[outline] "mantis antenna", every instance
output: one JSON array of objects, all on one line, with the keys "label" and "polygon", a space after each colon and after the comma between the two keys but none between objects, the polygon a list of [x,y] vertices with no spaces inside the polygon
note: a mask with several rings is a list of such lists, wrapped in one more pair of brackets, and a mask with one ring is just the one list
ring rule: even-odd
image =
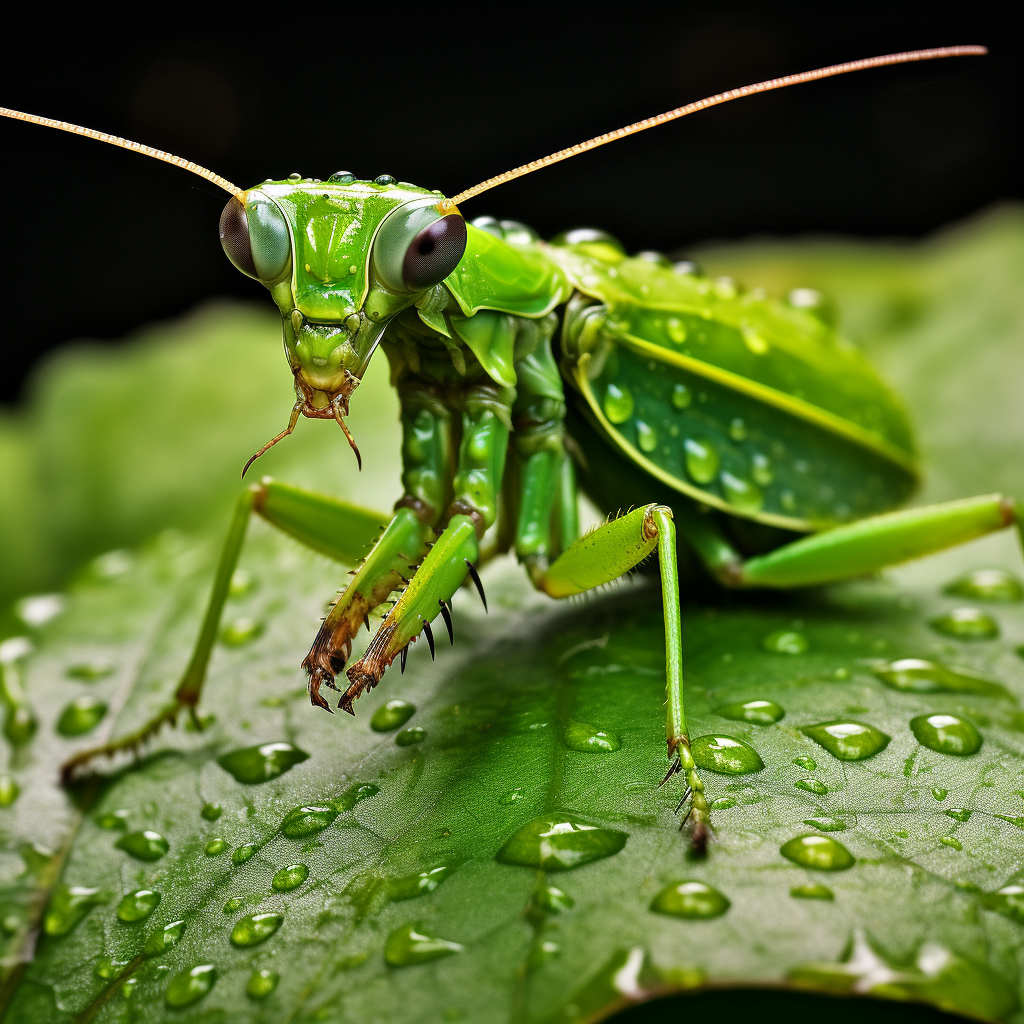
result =
[{"label": "mantis antenna", "polygon": [[460,193],[447,202],[454,206],[507,182],[617,140],[701,110],[750,95],[847,73],[882,66],[947,57],[988,54],[986,46],[964,45],[910,51],[848,62],[798,74],[789,75],[730,90],[645,119],[554,153],[488,179]]},{"label": "mantis antenna", "polygon": [[240,201],[244,202],[246,192],[223,177],[196,163],[147,145],[63,121],[34,115],[0,106],[0,115],[14,119],[49,127],[90,138],[139,153],[173,165],[202,177],[228,192]]}]

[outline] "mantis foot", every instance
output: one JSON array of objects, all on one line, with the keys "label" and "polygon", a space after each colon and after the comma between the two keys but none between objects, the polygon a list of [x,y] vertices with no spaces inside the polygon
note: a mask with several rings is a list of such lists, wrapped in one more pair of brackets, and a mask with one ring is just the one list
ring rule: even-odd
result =
[{"label": "mantis foot", "polygon": [[683,774],[686,781],[686,788],[675,809],[677,814],[689,803],[679,827],[682,832],[689,822],[691,852],[694,857],[703,858],[707,852],[707,846],[711,833],[709,813],[704,793],[703,784],[698,775],[688,745],[685,740],[678,743],[675,755],[666,774],[659,785],[664,785],[676,774]]}]

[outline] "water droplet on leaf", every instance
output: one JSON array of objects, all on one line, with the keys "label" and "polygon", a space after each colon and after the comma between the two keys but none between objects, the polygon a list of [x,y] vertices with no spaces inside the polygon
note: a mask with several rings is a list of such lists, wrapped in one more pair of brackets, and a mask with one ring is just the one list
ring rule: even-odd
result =
[{"label": "water droplet on leaf", "polygon": [[278,777],[295,765],[304,762],[309,756],[306,752],[286,742],[279,741],[233,750],[217,759],[218,764],[227,771],[239,782],[245,784],[257,784],[266,782]]},{"label": "water droplet on leaf", "polygon": [[78,662],[68,667],[65,672],[68,677],[80,680],[84,682],[93,682],[111,675],[114,671],[113,665],[106,661]]},{"label": "water droplet on leaf", "polygon": [[755,453],[752,457],[751,463],[752,467],[751,474],[756,484],[764,487],[769,485],[773,482],[774,475],[769,458],[765,455],[760,453]]},{"label": "water droplet on leaf", "polygon": [[332,824],[338,816],[339,812],[331,806],[309,805],[302,805],[289,811],[283,820],[281,826],[281,833],[292,839],[298,839],[321,832]]},{"label": "water droplet on leaf", "polygon": [[501,796],[498,801],[500,805],[508,806],[524,798],[524,791],[522,787],[517,787],[508,791]]},{"label": "water droplet on leaf", "polygon": [[939,838],[939,842],[943,845],[958,851],[962,851],[962,844],[956,838],[949,836],[944,836]]},{"label": "water droplet on leaf", "polygon": [[261,635],[265,628],[263,623],[250,617],[243,616],[224,626],[220,634],[220,640],[225,646],[236,647],[242,646],[252,641]]},{"label": "water droplet on leaf", "polygon": [[875,675],[885,684],[898,691],[916,693],[949,692],[967,692],[993,696],[1005,695],[1006,691],[1002,686],[985,679],[960,671],[956,671],[935,662],[913,657],[877,665],[874,669]]},{"label": "water droplet on leaf", "polygon": [[717,453],[709,444],[690,438],[684,441],[685,462],[688,473],[695,482],[702,484],[707,484],[714,480],[718,473],[719,465],[719,458]]},{"label": "water droplet on leaf", "polygon": [[846,830],[847,826],[843,820],[837,818],[825,817],[819,818],[805,819],[803,823],[824,832],[842,831]]},{"label": "water droplet on leaf", "polygon": [[806,868],[828,871],[844,870],[852,867],[855,862],[853,855],[842,844],[828,836],[812,835],[795,836],[780,848],[780,853],[788,859]]},{"label": "water droplet on leaf", "polygon": [[269,939],[280,927],[283,922],[283,915],[279,913],[268,912],[243,917],[236,922],[230,934],[230,942],[237,947],[250,947],[255,946]]},{"label": "water droplet on leaf", "polygon": [[57,731],[63,736],[77,736],[85,734],[95,728],[106,714],[108,705],[104,702],[90,695],[84,695],[76,698],[67,705],[59,717],[57,724]]},{"label": "water droplet on leaf", "polygon": [[274,875],[272,881],[273,889],[280,892],[290,891],[302,885],[309,875],[309,867],[304,864],[292,864],[279,869]]},{"label": "water droplet on leaf", "polygon": [[812,778],[801,779],[794,783],[794,787],[818,795],[824,795],[828,793],[828,787],[819,780]]},{"label": "water droplet on leaf", "polygon": [[235,896],[227,899],[222,907],[222,912],[227,915],[233,913],[245,905],[245,898],[240,896]]},{"label": "water droplet on leaf", "polygon": [[673,406],[677,409],[681,410],[687,408],[692,402],[692,392],[684,384],[676,384],[673,389],[671,400]]},{"label": "water droplet on leaf", "polygon": [[809,649],[809,642],[806,636],[801,633],[791,630],[778,630],[765,637],[762,642],[762,648],[768,652],[795,655],[806,653]]},{"label": "water droplet on leaf", "polygon": [[142,889],[126,894],[119,902],[116,913],[119,920],[126,923],[132,923],[142,921],[149,917],[161,902],[161,893],[146,889]]},{"label": "water droplet on leaf", "polygon": [[969,756],[981,748],[983,741],[981,734],[971,722],[953,715],[938,714],[918,716],[912,719],[910,725],[911,730],[920,744],[934,751],[956,756]]},{"label": "water droplet on leaf", "polygon": [[273,993],[279,983],[280,975],[272,970],[264,968],[253,971],[246,985],[246,993],[249,998],[256,1000],[261,1000]]},{"label": "water droplet on leaf", "polygon": [[795,898],[808,899],[817,899],[830,901],[834,900],[834,894],[832,890],[824,885],[807,884],[805,885],[795,886],[790,889],[790,896]]},{"label": "water droplet on leaf", "polygon": [[452,864],[442,864],[430,869],[409,875],[387,880],[387,892],[389,899],[396,902],[418,897],[433,892],[447,879],[458,865]]},{"label": "water droplet on leaf", "polygon": [[426,739],[427,733],[425,729],[421,727],[409,727],[401,730],[396,736],[395,741],[396,745],[403,747],[412,746],[421,743]]},{"label": "water droplet on leaf", "polygon": [[940,787],[936,787],[931,790],[932,795],[935,800],[940,802],[945,800],[948,795],[948,791],[945,789]]},{"label": "water droplet on leaf", "polygon": [[236,848],[232,854],[232,862],[237,865],[244,863],[253,857],[256,852],[256,848],[255,844],[245,844]]},{"label": "water droplet on leaf", "polygon": [[629,833],[588,824],[568,816],[550,816],[536,819],[524,825],[505,843],[495,858],[502,863],[554,871],[570,870],[592,861],[617,854],[625,845]]},{"label": "water droplet on leaf", "polygon": [[171,980],[165,992],[165,1002],[169,1008],[178,1009],[193,1005],[209,993],[218,977],[214,965],[198,965],[180,973]]},{"label": "water droplet on leaf", "polygon": [[859,761],[875,755],[884,749],[890,741],[891,737],[872,726],[855,721],[836,720],[811,726],[801,727],[801,731],[837,758],[844,761]]},{"label": "water droplet on leaf", "polygon": [[948,808],[943,813],[957,821],[965,823],[970,819],[972,813],[969,809],[961,808]]},{"label": "water droplet on leaf", "polygon": [[763,495],[759,488],[752,483],[736,476],[724,470],[720,477],[726,501],[736,509],[742,512],[751,513],[759,511],[763,504]]},{"label": "water droplet on leaf", "polygon": [[979,609],[971,607],[961,607],[949,611],[931,620],[930,625],[938,632],[962,640],[980,640],[996,638],[999,634],[999,624],[987,613]]},{"label": "water droplet on leaf", "polygon": [[600,729],[590,724],[574,721],[570,721],[564,729],[563,738],[566,746],[573,750],[584,752],[613,752],[619,749],[621,745],[621,739],[617,733]]},{"label": "water droplet on leaf", "polygon": [[222,813],[223,809],[219,804],[206,803],[202,808],[200,813],[205,820],[212,821],[218,820]]},{"label": "water droplet on leaf", "polygon": [[534,895],[534,902],[538,908],[548,913],[560,913],[573,908],[575,900],[554,886],[541,886]]},{"label": "water droplet on leaf", "polygon": [[996,602],[1018,602],[1024,599],[1024,588],[1014,575],[1002,569],[979,569],[968,573],[949,583],[944,589],[945,593],[956,596],[978,600],[984,600]]},{"label": "water droplet on leaf", "polygon": [[150,830],[143,830],[129,833],[121,838],[114,844],[116,848],[123,850],[133,857],[142,861],[151,862],[158,860],[164,856],[169,850],[168,841],[160,834]]},{"label": "water droplet on leaf", "polygon": [[21,791],[20,786],[17,781],[12,775],[6,774],[0,775],[0,807],[10,807],[17,799]]},{"label": "water droplet on leaf", "polygon": [[730,736],[716,735],[699,736],[691,742],[691,752],[694,760],[698,767],[721,774],[738,775],[760,772],[764,767],[764,763],[755,749],[743,741]]},{"label": "water droplet on leaf", "polygon": [[785,714],[784,709],[776,703],[768,700],[754,700],[741,703],[731,704],[718,709],[715,713],[721,717],[732,720],[741,721],[760,726],[768,726],[781,720]]},{"label": "water droplet on leaf", "polygon": [[226,850],[227,846],[226,841],[222,838],[217,837],[210,840],[205,846],[204,851],[207,856],[218,856]]},{"label": "water droplet on leaf", "polygon": [[625,422],[633,415],[634,405],[632,394],[627,386],[609,383],[606,392],[603,405],[605,415],[612,424],[620,424]]},{"label": "water droplet on leaf", "polygon": [[808,771],[813,771],[817,769],[817,765],[812,757],[805,755],[800,755],[792,760],[793,764]]},{"label": "water droplet on leaf", "polygon": [[638,445],[642,451],[649,453],[656,450],[658,443],[658,436],[656,430],[644,422],[637,420],[636,425],[637,437]]},{"label": "water droplet on leaf", "polygon": [[728,796],[726,797],[721,797],[714,800],[710,803],[710,810],[724,810],[729,809],[735,806],[737,801],[734,797]]},{"label": "water droplet on leaf", "polygon": [[43,920],[43,930],[48,936],[61,937],[70,933],[84,918],[92,908],[107,902],[107,896],[96,888],[59,884],[54,891]]},{"label": "water droplet on leaf", "polygon": [[177,945],[185,931],[186,925],[182,919],[170,923],[150,935],[143,949],[143,954],[150,957],[162,955]]},{"label": "water droplet on leaf", "polygon": [[718,890],[702,882],[696,881],[685,881],[669,885],[660,891],[651,904],[650,909],[654,912],[686,919],[711,919],[721,916],[729,909],[730,903],[727,897]]},{"label": "water droplet on leaf", "polygon": [[384,957],[387,964],[393,967],[401,967],[422,963],[461,952],[464,948],[461,944],[433,936],[414,922],[390,932],[385,942]]},{"label": "water droplet on leaf", "polygon": [[395,699],[387,702],[376,710],[371,719],[370,725],[373,730],[379,732],[388,732],[400,728],[412,717],[416,710],[415,705],[400,699]]}]

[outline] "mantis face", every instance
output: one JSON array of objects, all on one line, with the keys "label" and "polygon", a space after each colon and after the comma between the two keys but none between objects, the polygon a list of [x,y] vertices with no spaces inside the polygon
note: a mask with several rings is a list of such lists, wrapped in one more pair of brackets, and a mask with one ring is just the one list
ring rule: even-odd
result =
[{"label": "mantis face", "polygon": [[359,382],[390,318],[422,297],[454,271],[466,250],[466,225],[455,206],[441,196],[385,177],[372,182],[355,181],[351,174],[335,174],[326,182],[307,180],[269,181],[228,202],[220,219],[220,237],[228,258],[241,271],[269,289],[282,315],[284,343],[304,415],[329,419],[348,412],[348,399]]}]

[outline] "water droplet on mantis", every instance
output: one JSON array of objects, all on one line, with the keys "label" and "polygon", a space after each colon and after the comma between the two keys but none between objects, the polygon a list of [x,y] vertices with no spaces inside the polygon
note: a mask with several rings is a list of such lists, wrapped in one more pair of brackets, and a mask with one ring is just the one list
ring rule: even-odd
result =
[{"label": "water droplet on mantis", "polygon": [[161,893],[146,889],[142,889],[126,894],[119,902],[116,913],[119,920],[126,923],[132,923],[142,921],[149,917],[159,905],[161,900]]},{"label": "water droplet on mantis", "polygon": [[428,894],[436,890],[451,874],[457,868],[456,864],[442,864],[432,868],[416,873],[401,877],[389,879],[387,883],[387,894],[390,900],[398,902]]},{"label": "water droplet on mantis", "polygon": [[844,720],[835,720],[811,726],[802,727],[801,731],[837,758],[844,761],[859,761],[875,755],[884,749],[890,741],[891,737],[872,726],[860,722]]},{"label": "water droplet on mantis", "polygon": [[755,483],[763,487],[770,485],[773,481],[774,475],[770,460],[766,455],[760,453],[756,453],[752,456],[751,465],[751,474]]},{"label": "water droplet on mantis", "polygon": [[393,967],[402,967],[423,963],[460,952],[465,948],[460,944],[432,935],[416,923],[411,923],[391,931],[386,940],[384,950],[384,957],[387,964]]},{"label": "water droplet on mantis", "polygon": [[256,1000],[261,1000],[273,993],[279,983],[280,975],[270,969],[264,968],[253,971],[246,985],[246,993],[249,998]]},{"label": "water droplet on mantis", "polygon": [[669,885],[660,891],[651,903],[650,908],[654,912],[685,919],[711,919],[723,915],[729,908],[730,902],[726,896],[715,888],[699,881],[684,881]]},{"label": "water droplet on mantis", "polygon": [[400,731],[395,738],[395,744],[401,747],[413,746],[422,742],[426,739],[427,731],[421,727],[408,727]]},{"label": "water droplet on mantis", "polygon": [[161,835],[149,829],[129,833],[121,838],[114,844],[116,848],[123,850],[133,857],[142,861],[151,862],[158,860],[164,856],[169,850],[169,842]]},{"label": "water droplet on mantis", "polygon": [[685,460],[687,471],[694,481],[701,484],[707,484],[714,480],[718,473],[719,465],[719,458],[717,452],[708,444],[688,437],[684,442]]},{"label": "water droplet on mantis", "polygon": [[752,483],[735,476],[727,471],[723,471],[720,477],[726,501],[739,511],[748,513],[760,510],[763,504],[763,495],[759,488]]},{"label": "water droplet on mantis", "polygon": [[811,834],[796,837],[783,844],[779,851],[782,855],[800,866],[816,870],[835,871],[849,869],[854,865],[855,859],[845,846],[830,837]]},{"label": "water droplet on mantis", "polygon": [[0,807],[6,808],[11,806],[17,799],[21,791],[20,786],[17,781],[12,775],[6,774],[0,775]]},{"label": "water droplet on mantis", "polygon": [[719,716],[732,720],[741,721],[760,726],[768,726],[781,720],[785,714],[784,709],[776,703],[768,700],[753,700],[742,703],[731,704],[718,709],[715,713]]},{"label": "water droplet on mantis", "polygon": [[691,751],[694,760],[698,767],[721,774],[738,775],[760,772],[764,767],[764,763],[755,749],[743,741],[730,736],[718,735],[704,735],[692,740]]},{"label": "water droplet on mantis", "polygon": [[603,405],[605,415],[612,424],[620,424],[625,422],[632,416],[634,408],[634,400],[628,386],[608,383]]},{"label": "water droplet on mantis", "polygon": [[573,750],[584,752],[613,752],[619,749],[621,745],[621,740],[618,734],[614,732],[600,729],[590,724],[570,720],[563,732],[563,739],[567,747]]},{"label": "water droplet on mantis", "polygon": [[400,728],[412,717],[416,710],[415,705],[403,700],[396,699],[388,701],[376,710],[371,719],[370,725],[373,730],[379,732],[388,732]]},{"label": "water droplet on mantis", "polygon": [[222,838],[217,837],[212,839],[205,845],[204,850],[205,855],[210,856],[218,856],[226,850],[227,846],[226,841]]},{"label": "water droplet on mantis", "polygon": [[920,744],[934,751],[956,756],[969,756],[981,748],[983,741],[981,734],[971,722],[953,715],[939,714],[917,716],[912,719],[910,725],[911,730]]},{"label": "water droplet on mantis", "polygon": [[658,436],[656,430],[645,422],[638,420],[636,426],[638,445],[642,451],[650,453],[656,450],[658,443]]},{"label": "water droplet on mantis", "polygon": [[745,423],[742,418],[736,417],[730,422],[729,431],[729,436],[733,441],[740,442],[746,439],[747,435],[747,428]]},{"label": "water droplet on mantis", "polygon": [[274,890],[280,892],[290,891],[302,885],[309,875],[309,869],[307,865],[299,863],[285,866],[278,870],[274,875],[271,883]]},{"label": "water droplet on mantis", "polygon": [[239,865],[244,863],[253,857],[256,852],[256,848],[255,844],[245,844],[238,847],[233,851],[231,859],[234,864]]},{"label": "water droplet on mantis", "polygon": [[939,633],[962,640],[982,640],[996,638],[999,634],[999,624],[987,613],[980,609],[969,607],[961,607],[949,611],[930,620],[930,625]]},{"label": "water droplet on mantis", "polygon": [[217,759],[217,763],[234,777],[239,782],[245,784],[259,784],[275,779],[296,765],[308,759],[309,754],[287,742],[279,741],[234,750]]},{"label": "water droplet on mantis", "polygon": [[220,636],[221,643],[227,646],[234,647],[242,646],[258,638],[264,631],[264,624],[256,619],[246,616],[242,616],[227,624],[221,629]]},{"label": "water droplet on mantis", "polygon": [[182,919],[168,924],[151,934],[143,948],[143,954],[150,957],[158,956],[172,949],[177,945],[185,931],[186,925]]},{"label": "water droplet on mantis", "polygon": [[817,795],[824,795],[828,793],[828,788],[825,784],[818,780],[813,778],[803,778],[794,783],[794,787]]},{"label": "water droplet on mantis", "polygon": [[281,833],[291,839],[298,839],[321,832],[332,824],[340,812],[331,806],[307,805],[301,805],[290,810],[283,820],[281,826]]},{"label": "water droplet on mantis", "polygon": [[280,927],[283,922],[283,915],[279,913],[268,912],[241,917],[234,925],[230,934],[230,942],[237,947],[251,947],[261,944],[272,936]]},{"label": "water droplet on mantis", "polygon": [[762,648],[767,652],[794,655],[806,653],[809,649],[809,642],[807,637],[803,634],[793,630],[777,630],[766,636],[762,641]]},{"label": "water droplet on mantis", "polygon": [[687,408],[692,402],[692,393],[689,388],[682,384],[676,384],[673,389],[671,397],[672,404],[676,409],[681,410]]},{"label": "water droplet on mantis", "polygon": [[949,583],[944,589],[945,593],[956,596],[978,600],[984,600],[996,602],[1018,602],[1024,599],[1024,588],[1021,583],[1013,574],[1001,569],[979,569],[968,573]]},{"label": "water droplet on mantis", "polygon": [[106,714],[108,705],[104,702],[90,695],[84,695],[76,698],[67,705],[59,717],[57,724],[57,732],[65,736],[78,736],[86,734],[96,727]]},{"label": "water droplet on mantis", "polygon": [[192,1005],[208,994],[213,987],[217,978],[217,972],[213,965],[205,964],[195,966],[180,973],[171,980],[165,992],[165,1002],[171,1009],[181,1009]]},{"label": "water droplet on mantis", "polygon": [[790,889],[790,896],[795,898],[808,899],[816,899],[830,901],[834,900],[834,892],[828,887],[823,885],[807,884],[805,885],[795,886]]},{"label": "water droplet on mantis", "polygon": [[628,833],[589,824],[567,815],[538,818],[522,826],[498,851],[496,859],[501,863],[554,871],[569,870],[590,862],[616,854],[622,850],[628,838]]},{"label": "water droplet on mantis", "polygon": [[817,769],[817,765],[812,757],[805,755],[801,755],[792,759],[793,764],[808,771],[813,771]]}]

